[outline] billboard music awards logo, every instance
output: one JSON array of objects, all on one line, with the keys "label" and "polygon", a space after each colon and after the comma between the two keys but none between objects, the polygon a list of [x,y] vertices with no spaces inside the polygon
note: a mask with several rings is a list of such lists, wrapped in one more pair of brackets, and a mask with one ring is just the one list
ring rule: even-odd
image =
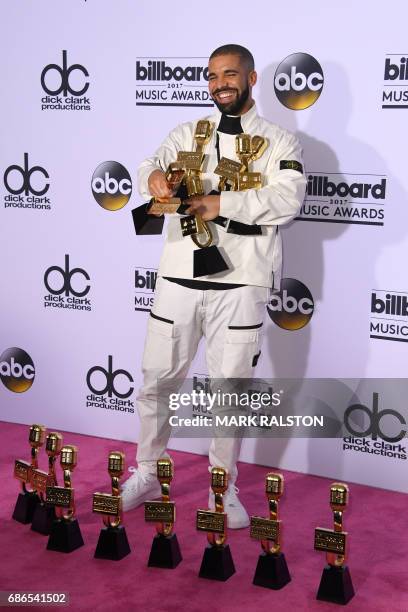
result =
[{"label": "billboard music awards logo", "polygon": [[289,278],[285,278],[281,280],[281,287],[279,292],[273,294],[267,307],[268,314],[273,322],[281,328],[287,330],[298,330],[306,326],[312,317],[314,310],[314,302],[312,294],[306,286],[301,282],[295,279]]},{"label": "billboard music awards logo", "polygon": [[47,268],[44,274],[44,284],[49,293],[44,296],[44,307],[50,309],[67,309],[91,311],[92,307],[91,300],[88,296],[90,289],[90,285],[86,283],[91,279],[85,269],[77,267],[71,269],[69,255],[66,253],[64,267],[56,265]]},{"label": "billboard music awards logo", "polygon": [[134,303],[136,311],[150,312],[154,301],[154,293],[157,277],[157,269],[150,269],[139,267],[135,271],[134,281],[135,295]]},{"label": "billboard music awards logo", "polygon": [[302,110],[308,108],[316,102],[322,92],[324,81],[323,71],[318,61],[311,55],[304,53],[294,53],[285,58],[279,65],[276,70],[274,80],[274,85],[275,93],[279,101],[286,107],[293,110]]},{"label": "billboard music awards logo", "polygon": [[370,332],[370,338],[375,339],[408,342],[408,293],[404,292],[396,292],[376,289],[371,292]]},{"label": "billboard music awards logo", "polygon": [[382,109],[391,109],[408,108],[408,53],[406,54],[387,54],[385,58],[382,93]]},{"label": "billboard music awards logo", "polygon": [[23,165],[13,164],[9,166],[5,169],[3,180],[8,194],[4,196],[4,208],[28,208],[38,210],[51,210],[51,199],[46,195],[49,189],[49,175],[46,169],[39,165],[30,165],[28,153],[24,153],[24,160]]},{"label": "billboard music awards logo", "polygon": [[155,57],[149,58],[141,57],[136,60],[136,105],[145,106],[183,106],[214,107],[208,91],[208,59],[201,57],[196,58],[190,57]]},{"label": "billboard music awards logo", "polygon": [[297,220],[338,223],[384,226],[384,208],[386,200],[387,180],[386,175],[364,174],[354,174],[311,172],[307,175],[307,187],[306,196]]},{"label": "billboard music awards logo", "polygon": [[7,389],[16,393],[21,393],[27,391],[33,384],[35,376],[35,368],[32,360],[28,353],[21,349],[16,347],[12,347],[5,350],[0,357],[0,378],[2,382]]},{"label": "billboard music awards logo", "polygon": [[123,165],[115,161],[107,161],[100,164],[93,173],[91,184],[92,192],[95,199],[100,206],[106,210],[115,211],[124,207],[130,199],[132,191],[132,182],[128,171]]},{"label": "billboard music awards logo", "polygon": [[407,460],[407,446],[400,441],[407,435],[407,421],[401,413],[393,409],[387,408],[380,409],[380,397],[379,393],[374,392],[372,398],[372,405],[368,406],[360,404],[355,404],[347,408],[344,414],[344,426],[351,435],[343,438],[343,451],[362,453],[403,460]]},{"label": "billboard music awards logo", "polygon": [[113,369],[113,356],[108,354],[108,365],[107,369],[100,365],[94,366],[89,369],[86,376],[86,382],[90,392],[86,397],[86,408],[92,407],[112,410],[124,413],[134,413],[134,402],[129,399],[135,389],[131,384],[134,380],[130,373],[123,369]]},{"label": "billboard music awards logo", "polygon": [[40,79],[42,88],[46,95],[41,98],[41,110],[91,110],[90,98],[84,95],[87,91],[89,87],[89,74],[86,68],[82,65],[77,63],[73,64],[68,64],[68,59],[67,50],[62,50],[62,63],[50,63],[43,68]]}]

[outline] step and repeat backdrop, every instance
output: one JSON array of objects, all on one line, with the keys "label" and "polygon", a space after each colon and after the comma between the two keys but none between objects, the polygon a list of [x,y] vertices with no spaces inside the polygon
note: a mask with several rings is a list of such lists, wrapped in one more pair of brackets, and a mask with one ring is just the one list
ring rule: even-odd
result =
[{"label": "step and repeat backdrop", "polygon": [[[351,9],[318,1],[294,0],[289,8],[265,1],[222,3],[213,0],[188,6],[183,2],[136,3],[130,0],[44,0],[40,2],[2,2],[2,124],[0,218],[2,257],[1,289],[0,380],[1,419],[129,441],[138,439],[136,397],[141,381],[141,359],[149,310],[152,305],[163,236],[135,236],[130,210],[141,204],[137,183],[137,167],[177,124],[211,114],[213,106],[207,90],[207,59],[214,47],[231,42],[242,44],[253,52],[259,77],[254,94],[260,114],[297,134],[303,146],[308,189],[299,217],[283,230],[284,260],[281,289],[268,303],[262,356],[255,371],[257,378],[334,378],[322,403],[341,420],[354,397],[354,419],[347,413],[345,437],[328,439],[245,439],[242,460],[408,492],[406,476],[408,418],[403,383],[407,373],[408,327],[408,238],[406,144],[408,133],[408,52],[403,3],[394,1],[378,6],[364,1]],[[209,383],[202,346],[189,373],[194,388],[203,389]],[[205,454],[209,439],[172,439],[171,447]],[[351,391],[346,379],[361,381]],[[331,401],[331,391],[345,403]]]}]

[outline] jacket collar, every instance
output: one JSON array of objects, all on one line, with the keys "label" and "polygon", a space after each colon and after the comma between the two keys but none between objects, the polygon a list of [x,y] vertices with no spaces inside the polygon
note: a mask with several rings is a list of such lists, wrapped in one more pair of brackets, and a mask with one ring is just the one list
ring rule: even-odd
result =
[{"label": "jacket collar", "polygon": [[[255,124],[258,116],[255,102],[253,105],[247,112],[240,116],[241,124],[244,133],[249,133]],[[216,126],[218,126],[221,119],[222,114],[217,108],[214,118]]]}]

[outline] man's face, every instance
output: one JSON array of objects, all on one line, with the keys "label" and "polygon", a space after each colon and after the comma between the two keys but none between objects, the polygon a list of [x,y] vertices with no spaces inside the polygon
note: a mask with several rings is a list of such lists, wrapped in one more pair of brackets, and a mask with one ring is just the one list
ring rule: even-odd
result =
[{"label": "man's face", "polygon": [[209,62],[209,79],[208,84],[210,94],[214,102],[220,111],[226,114],[235,115],[240,115],[246,112],[251,107],[253,102],[251,94],[252,87],[256,82],[256,71],[249,71],[244,63],[242,63],[240,56],[233,54],[215,56]]}]

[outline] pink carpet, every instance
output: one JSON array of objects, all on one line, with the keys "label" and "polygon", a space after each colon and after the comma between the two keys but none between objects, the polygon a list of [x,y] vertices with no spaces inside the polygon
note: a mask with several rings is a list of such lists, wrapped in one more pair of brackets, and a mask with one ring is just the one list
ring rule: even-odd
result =
[{"label": "pink carpet", "polygon": [[[19,487],[12,475],[15,458],[29,460],[28,426],[0,423],[1,441],[0,455],[1,503],[0,525],[1,533],[0,590],[28,590],[67,591],[70,595],[70,609],[104,611],[120,610],[177,611],[187,608],[190,612],[244,610],[314,610],[323,612],[336,609],[336,605],[316,601],[315,597],[326,556],[313,550],[314,527],[332,527],[328,498],[329,480],[285,471],[286,493],[281,504],[281,514],[285,527],[284,550],[293,581],[279,592],[251,585],[260,549],[259,543],[250,540],[247,530],[229,531],[229,543],[237,571],[225,584],[197,577],[206,540],[205,534],[195,532],[195,515],[198,507],[206,508],[208,477],[206,457],[174,451],[175,475],[171,492],[177,506],[176,530],[183,557],[181,564],[174,570],[151,568],[146,566],[155,526],[144,523],[142,507],[125,515],[125,525],[132,552],[121,561],[94,560],[93,556],[102,522],[91,510],[93,491],[109,491],[109,480],[106,468],[108,451],[124,449],[129,465],[134,457],[135,445],[69,433],[64,434],[64,443],[78,445],[79,462],[73,476],[77,505],[77,513],[85,545],[69,554],[46,551],[47,537],[30,531],[30,525],[19,524],[11,518]],[[345,516],[346,529],[350,534],[350,556],[348,561],[356,594],[346,608],[351,611],[408,612],[408,565],[406,561],[408,546],[408,504],[406,495],[351,484],[351,505]],[[240,467],[240,495],[250,514],[264,515],[267,508],[262,486],[268,468],[242,463]],[[40,467],[46,470],[46,457],[43,450]]]}]

